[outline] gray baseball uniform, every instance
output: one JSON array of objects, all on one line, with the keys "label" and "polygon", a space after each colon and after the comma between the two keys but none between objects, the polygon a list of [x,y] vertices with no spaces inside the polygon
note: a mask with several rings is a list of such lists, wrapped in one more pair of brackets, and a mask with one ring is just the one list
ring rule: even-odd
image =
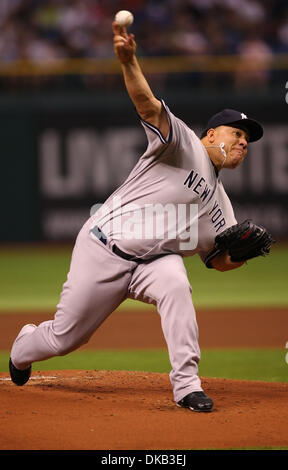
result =
[{"label": "gray baseball uniform", "polygon": [[182,257],[199,254],[203,260],[213,246],[216,235],[236,222],[231,204],[219,179],[217,171],[212,163],[202,142],[186,124],[172,114],[163,101],[170,123],[170,134],[165,139],[159,131],[148,123],[141,121],[147,135],[148,147],[126,180],[85,224],[78,235],[73,251],[69,273],[53,320],[45,321],[32,331],[24,335],[19,334],[12,347],[11,358],[17,368],[24,369],[34,362],[44,360],[53,356],[67,354],[87,342],[93,333],[109,315],[128,297],[155,305],[160,315],[163,333],[166,340],[172,369],[170,375],[175,401],[179,401],[190,392],[202,390],[198,369],[200,357],[197,322],[191,294],[191,289]]}]

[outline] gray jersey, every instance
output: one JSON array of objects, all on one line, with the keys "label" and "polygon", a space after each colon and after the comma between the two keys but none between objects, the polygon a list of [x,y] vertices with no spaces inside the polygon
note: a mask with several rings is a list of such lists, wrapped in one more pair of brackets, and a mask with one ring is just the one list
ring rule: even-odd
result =
[{"label": "gray jersey", "polygon": [[173,115],[163,101],[170,123],[170,135],[165,139],[157,129],[147,122],[141,121],[146,133],[148,141],[147,149],[122,185],[112,194],[101,208],[92,218],[91,226],[98,225],[107,236],[108,244],[116,243],[119,248],[128,253],[148,260],[161,254],[176,253],[182,256],[190,256],[198,253],[202,259],[214,244],[215,236],[228,227],[236,223],[232,206],[219,178],[218,173],[201,141],[192,130],[181,120]]}]

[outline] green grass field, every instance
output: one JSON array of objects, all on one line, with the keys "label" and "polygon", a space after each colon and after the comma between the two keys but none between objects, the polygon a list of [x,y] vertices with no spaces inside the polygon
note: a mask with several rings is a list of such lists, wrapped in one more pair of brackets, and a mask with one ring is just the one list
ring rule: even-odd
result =
[{"label": "green grass field", "polygon": [[[288,365],[285,361],[285,351],[278,349],[206,349],[202,351],[202,357],[199,370],[201,376],[208,377],[229,378],[243,380],[259,380],[269,382],[288,382]],[[43,362],[33,363],[33,371],[42,370],[83,369],[84,370],[120,370],[141,371],[165,373],[169,373],[171,368],[166,350],[141,350],[123,351],[118,350],[88,351],[76,351],[64,357],[56,357]],[[0,352],[0,371],[7,372],[8,368],[9,352]]]},{"label": "green grass field", "polygon": [[[197,256],[185,260],[188,276],[193,288],[193,298],[196,307],[222,308],[253,307],[288,307],[288,291],[287,287],[288,271],[288,246],[275,246],[270,256],[253,260],[238,270],[222,273],[207,269]],[[1,285],[0,312],[54,311],[69,268],[72,247],[56,248],[50,247],[47,251],[44,247],[33,246],[11,248],[0,247],[0,279]],[[285,361],[285,349],[246,349],[216,350],[208,349],[203,351],[200,366],[201,376],[272,381],[287,381],[288,365]],[[170,368],[167,352],[159,350],[146,351],[77,351],[65,357],[56,358],[34,365],[33,369],[79,369],[142,370],[154,372],[169,372]],[[146,304],[126,300],[118,310],[130,308],[147,308]],[[8,352],[3,350],[0,354],[0,371],[7,371]],[[288,330],[288,317],[287,324],[282,326]]]}]

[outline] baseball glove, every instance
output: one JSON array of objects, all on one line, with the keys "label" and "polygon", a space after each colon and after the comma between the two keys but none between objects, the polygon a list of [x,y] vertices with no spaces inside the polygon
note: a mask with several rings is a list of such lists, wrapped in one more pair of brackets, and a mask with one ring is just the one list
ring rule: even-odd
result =
[{"label": "baseball glove", "polygon": [[209,252],[204,262],[208,268],[212,268],[211,261],[218,255],[228,251],[232,262],[242,262],[260,256],[265,256],[269,254],[271,246],[275,241],[265,228],[255,224],[249,220],[245,220],[244,222],[232,226],[216,236],[214,248]]}]

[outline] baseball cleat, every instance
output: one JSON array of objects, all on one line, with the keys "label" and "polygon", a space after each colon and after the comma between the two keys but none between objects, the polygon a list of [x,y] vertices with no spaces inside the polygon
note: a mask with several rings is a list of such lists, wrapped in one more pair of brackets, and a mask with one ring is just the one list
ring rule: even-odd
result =
[{"label": "baseball cleat", "polygon": [[208,412],[212,411],[213,406],[213,402],[211,398],[206,395],[203,391],[196,391],[190,393],[177,403],[177,406],[190,409],[190,410],[200,412]]},{"label": "baseball cleat", "polygon": [[32,368],[31,365],[26,369],[22,370],[17,369],[12,362],[11,357],[9,360],[9,368],[11,380],[18,386],[22,386],[29,380],[31,373]]}]

